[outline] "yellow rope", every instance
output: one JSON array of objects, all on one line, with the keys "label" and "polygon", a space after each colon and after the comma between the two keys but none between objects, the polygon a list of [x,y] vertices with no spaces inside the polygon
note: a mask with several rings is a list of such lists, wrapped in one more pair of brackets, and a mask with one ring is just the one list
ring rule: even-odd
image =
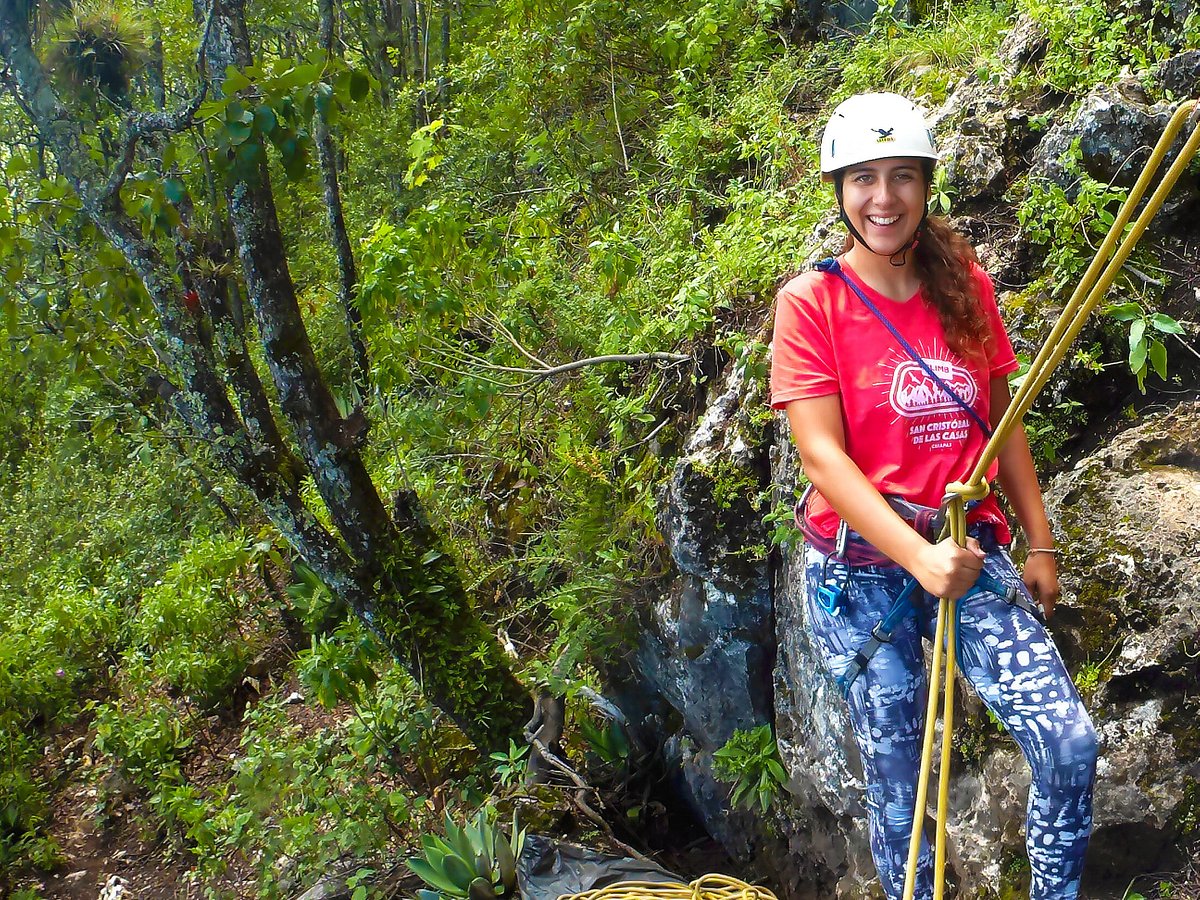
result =
[{"label": "yellow rope", "polygon": [[776,900],[774,893],[763,887],[751,885],[732,877],[720,874],[707,874],[689,883],[632,881],[621,882],[601,888],[573,895],[567,894],[561,895],[557,900]]},{"label": "yellow rope", "polygon": [[[946,487],[950,536],[961,546],[966,546],[966,502],[988,496],[986,473],[1035,400],[1093,310],[1107,292],[1145,230],[1200,147],[1199,123],[1126,235],[1125,230],[1170,147],[1199,102],[1191,99],[1178,107],[1095,256],[1063,310],[966,482],[953,482]],[[916,873],[932,758],[942,660],[945,656],[945,685],[942,744],[935,852],[934,899],[941,900],[944,890],[946,823],[948,809],[950,754],[953,723],[953,698],[956,656],[955,602],[940,599],[929,685],[929,701],[903,900],[913,900]]]}]

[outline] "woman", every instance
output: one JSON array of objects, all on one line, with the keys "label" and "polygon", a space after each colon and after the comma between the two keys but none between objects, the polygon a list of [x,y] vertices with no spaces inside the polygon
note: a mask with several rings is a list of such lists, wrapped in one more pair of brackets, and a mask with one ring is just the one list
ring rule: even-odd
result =
[{"label": "woman", "polygon": [[[938,154],[921,111],[896,94],[863,94],[842,102],[825,128],[821,154],[822,177],[834,185],[842,221],[850,233],[841,256],[789,281],[778,294],[773,345],[772,407],[785,409],[813,494],[803,510],[809,619],[816,645],[845,692],[864,769],[872,853],[887,897],[902,897],[927,696],[921,639],[930,637],[939,595],[958,599],[959,668],[1011,734],[1033,768],[1026,829],[1032,900],[1076,898],[1091,823],[1091,796],[1097,750],[1095,729],[1040,617],[1051,613],[1059,592],[1053,542],[1027,440],[1018,429],[987,475],[1006,495],[1031,547],[1022,576],[1017,574],[1005,548],[1012,536],[996,499],[990,495],[970,510],[968,547],[937,539],[930,521],[948,482],[965,480],[1011,399],[1006,377],[1018,367],[989,282],[967,241],[926,211]],[[915,897],[931,897],[932,854],[922,845]],[[891,613],[891,638],[866,651],[873,629]],[[895,602],[915,577],[910,605]]]}]

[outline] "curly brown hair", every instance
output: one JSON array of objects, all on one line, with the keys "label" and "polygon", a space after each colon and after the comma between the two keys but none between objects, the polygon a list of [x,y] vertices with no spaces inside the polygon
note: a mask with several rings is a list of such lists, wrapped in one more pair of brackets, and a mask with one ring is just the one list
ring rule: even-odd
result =
[{"label": "curly brown hair", "polygon": [[974,247],[942,218],[927,217],[919,232],[913,260],[926,296],[937,312],[949,346],[963,357],[985,355],[991,336],[988,320],[983,311],[972,267],[978,262]]}]

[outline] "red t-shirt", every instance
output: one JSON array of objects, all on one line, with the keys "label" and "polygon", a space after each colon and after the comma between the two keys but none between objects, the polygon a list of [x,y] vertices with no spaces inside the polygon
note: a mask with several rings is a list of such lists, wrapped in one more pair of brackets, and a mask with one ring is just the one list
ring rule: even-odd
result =
[{"label": "red t-shirt", "polygon": [[[937,508],[949,482],[966,480],[988,440],[980,428],[920,367],[879,320],[837,275],[811,270],[789,281],[778,293],[772,346],[771,405],[778,410],[792,400],[839,394],[848,455],[881,493],[898,495],[914,503]],[[971,267],[980,300],[992,332],[985,359],[964,359],[949,348],[935,310],[920,292],[904,303],[888,299],[863,282],[843,260],[842,270],[884,314],[935,373],[989,423],[990,379],[1013,372],[1019,367],[998,310],[991,280],[979,266]],[[808,504],[808,522],[821,536],[834,537],[840,517],[816,491]],[[1012,536],[994,495],[989,495],[973,512],[969,519],[994,522],[999,540],[1006,543]],[[986,476],[992,482],[998,466],[994,462]]]}]

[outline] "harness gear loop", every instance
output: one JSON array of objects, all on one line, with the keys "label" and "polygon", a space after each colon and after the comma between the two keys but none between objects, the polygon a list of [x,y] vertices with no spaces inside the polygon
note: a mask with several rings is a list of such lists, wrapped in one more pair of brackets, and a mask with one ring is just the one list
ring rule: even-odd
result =
[{"label": "harness gear loop", "polygon": [[[1188,99],[1177,107],[1144,169],[1117,214],[1101,246],[1071,296],[966,481],[947,486],[947,492],[955,494],[947,509],[951,537],[962,547],[966,542],[965,497],[984,483],[986,473],[1085,324],[1088,315],[1103,298],[1139,240],[1187,167],[1200,149],[1200,123],[1196,126],[1132,225],[1133,214],[1162,165],[1168,150],[1200,102]],[[954,628],[946,635],[945,627],[955,603],[943,597],[940,601],[929,684],[929,698],[903,898],[913,900],[919,851],[932,760],[938,686],[941,679],[942,641],[946,640],[944,725],[937,820],[933,900],[942,900],[944,893],[945,844],[951,741],[953,730],[953,690],[956,646]]]}]

